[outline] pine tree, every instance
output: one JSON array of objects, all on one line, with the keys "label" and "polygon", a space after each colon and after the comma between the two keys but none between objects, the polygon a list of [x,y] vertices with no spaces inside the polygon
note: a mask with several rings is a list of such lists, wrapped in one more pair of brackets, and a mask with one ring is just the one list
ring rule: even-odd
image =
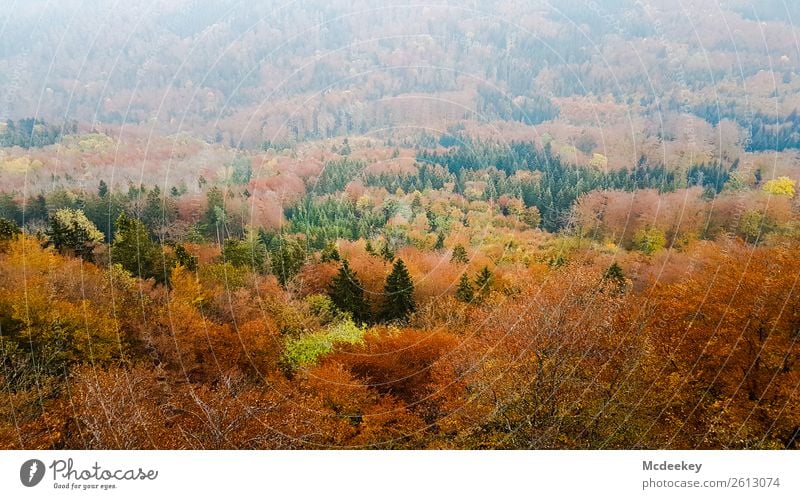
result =
[{"label": "pine tree", "polygon": [[382,246],[380,251],[380,255],[385,261],[390,262],[394,261],[395,256],[393,251],[389,248],[388,242],[384,242]]},{"label": "pine tree", "polygon": [[174,248],[175,253],[175,257],[178,264],[190,271],[197,271],[198,260],[196,256],[188,252],[182,244],[176,244]]},{"label": "pine tree", "polygon": [[344,312],[349,312],[355,321],[360,322],[367,320],[368,316],[368,307],[364,299],[364,293],[362,284],[358,278],[355,271],[350,268],[346,258],[342,263],[337,275],[333,278],[329,292],[329,296],[338,309]]},{"label": "pine tree", "polygon": [[466,273],[461,275],[459,284],[456,291],[456,298],[460,301],[467,303],[471,303],[474,299],[474,290],[472,286],[469,278]]},{"label": "pine tree", "polygon": [[605,271],[603,277],[603,281],[613,284],[617,289],[621,291],[625,289],[626,283],[626,279],[623,271],[621,267],[615,262]]},{"label": "pine tree", "polygon": [[481,294],[485,294],[489,291],[491,282],[493,275],[486,265],[478,274],[475,280],[477,289]]},{"label": "pine tree", "polygon": [[453,249],[451,258],[451,262],[458,263],[466,264],[469,260],[466,250],[462,244],[457,244]]},{"label": "pine tree", "polygon": [[445,236],[443,232],[439,232],[437,236],[437,238],[436,242],[434,246],[434,250],[440,250],[444,248],[444,246]]},{"label": "pine tree", "polygon": [[402,259],[398,259],[394,264],[392,272],[387,278],[384,289],[385,293],[385,299],[383,309],[383,318],[388,321],[407,319],[410,313],[414,311],[416,307],[413,298],[413,293],[414,289],[412,280]]},{"label": "pine tree", "polygon": [[367,239],[365,247],[365,251],[369,254],[375,256],[375,252],[371,242],[372,241],[368,240]]},{"label": "pine tree", "polygon": [[158,282],[165,283],[167,278],[167,271],[171,266],[165,260],[161,248],[150,239],[147,228],[142,221],[135,218],[128,217],[125,213],[121,213],[116,221],[116,232],[111,249],[111,259],[113,263],[117,263],[132,274],[144,279],[153,278]]},{"label": "pine tree", "polygon": [[105,181],[101,180],[100,180],[98,188],[98,196],[102,198],[105,198],[108,194],[108,187]]},{"label": "pine tree", "polygon": [[329,243],[321,252],[321,256],[320,258],[322,262],[338,261],[342,260],[340,254],[335,244]]},{"label": "pine tree", "polygon": [[271,271],[277,278],[280,284],[284,286],[299,272],[306,260],[306,253],[305,249],[296,238],[281,235],[270,241],[270,253]]}]

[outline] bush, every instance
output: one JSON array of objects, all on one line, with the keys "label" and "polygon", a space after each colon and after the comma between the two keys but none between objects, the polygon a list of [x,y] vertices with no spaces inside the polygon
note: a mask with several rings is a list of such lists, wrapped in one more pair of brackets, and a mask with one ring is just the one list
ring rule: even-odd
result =
[{"label": "bush", "polygon": [[314,365],[321,356],[331,353],[337,344],[359,345],[363,344],[365,330],[359,327],[349,318],[319,331],[287,340],[285,347],[283,361],[284,365],[291,370],[304,366]]},{"label": "bush", "polygon": [[633,238],[633,248],[647,255],[651,255],[656,252],[664,248],[666,244],[666,237],[664,232],[659,229],[651,227],[637,231]]}]

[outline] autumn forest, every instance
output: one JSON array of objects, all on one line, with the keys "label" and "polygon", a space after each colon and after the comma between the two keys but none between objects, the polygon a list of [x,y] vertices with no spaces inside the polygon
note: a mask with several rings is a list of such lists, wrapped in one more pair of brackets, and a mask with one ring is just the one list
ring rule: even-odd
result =
[{"label": "autumn forest", "polygon": [[800,53],[791,23],[800,10],[782,1],[689,2],[609,0],[433,2],[423,8],[406,1],[351,0],[279,2],[153,0],[136,7],[97,0],[31,1],[0,14],[0,402],[0,449],[800,449],[800,250]]}]

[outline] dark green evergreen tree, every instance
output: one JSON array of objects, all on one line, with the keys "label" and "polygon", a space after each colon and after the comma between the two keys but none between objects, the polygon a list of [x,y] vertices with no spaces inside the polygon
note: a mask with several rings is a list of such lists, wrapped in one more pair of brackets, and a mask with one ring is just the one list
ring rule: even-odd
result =
[{"label": "dark green evergreen tree", "polygon": [[362,284],[358,278],[355,271],[350,268],[347,260],[344,260],[337,274],[333,279],[329,291],[329,296],[336,307],[341,311],[350,313],[355,321],[359,322],[363,322],[367,320],[369,315],[369,309],[364,297],[364,292]]},{"label": "dark green evergreen tree", "polygon": [[296,238],[281,236],[272,238],[270,245],[270,253],[271,271],[277,278],[281,285],[285,285],[298,273],[305,261],[306,257],[306,250]]},{"label": "dark green evergreen tree", "polygon": [[626,279],[624,273],[622,269],[617,262],[613,262],[605,272],[603,276],[603,281],[612,284],[619,291],[625,290],[626,285]]},{"label": "dark green evergreen tree", "polygon": [[267,251],[265,246],[258,238],[244,239],[229,238],[225,240],[222,252],[222,260],[236,267],[249,268],[255,272],[262,273],[266,272],[267,268]]},{"label": "dark green evergreen tree", "polygon": [[204,226],[206,235],[216,238],[223,238],[224,234],[226,218],[224,207],[224,193],[218,187],[214,186],[207,191],[207,205],[202,222]]},{"label": "dark green evergreen tree", "polygon": [[321,253],[321,261],[323,262],[336,261],[340,261],[341,259],[338,249],[335,244],[331,243],[324,248]]},{"label": "dark green evergreen tree", "polygon": [[453,249],[451,258],[451,262],[464,264],[468,263],[469,259],[466,250],[463,245],[457,244]]},{"label": "dark green evergreen tree", "polygon": [[436,242],[434,246],[434,250],[439,250],[444,249],[445,236],[443,232],[439,232],[437,236],[437,238]]},{"label": "dark green evergreen tree", "polygon": [[190,271],[196,271],[198,264],[198,260],[196,256],[188,252],[182,244],[176,244],[174,248],[175,253],[175,257],[178,264]]},{"label": "dark green evergreen tree", "polygon": [[469,278],[465,272],[461,277],[456,292],[456,298],[460,301],[467,303],[471,303],[474,299],[474,290],[471,283]]},{"label": "dark green evergreen tree", "polygon": [[24,210],[24,217],[26,222],[42,221],[46,221],[48,217],[48,211],[46,199],[43,194],[38,194],[38,195],[29,199]]},{"label": "dark green evergreen tree", "polygon": [[98,188],[98,193],[99,197],[104,198],[108,195],[108,187],[105,181],[104,180],[100,180]]},{"label": "dark green evergreen tree", "polygon": [[491,283],[493,277],[493,273],[489,270],[487,266],[484,266],[482,270],[478,274],[476,277],[475,282],[479,293],[484,294],[488,293]]},{"label": "dark green evergreen tree", "polygon": [[384,241],[383,245],[381,246],[380,255],[385,261],[390,262],[394,261],[395,255],[393,251],[389,248],[388,242]]},{"label": "dark green evergreen tree", "polygon": [[407,269],[402,259],[398,259],[394,264],[393,269],[386,281],[384,289],[385,294],[382,315],[385,321],[405,320],[416,308],[413,298],[414,286]]},{"label": "dark green evergreen tree", "polygon": [[115,226],[116,230],[114,241],[111,248],[111,259],[113,263],[119,264],[133,275],[144,279],[153,278],[160,283],[167,283],[168,271],[171,266],[165,262],[164,254],[160,247],[150,239],[147,228],[140,220],[130,217],[122,212],[117,219]]}]

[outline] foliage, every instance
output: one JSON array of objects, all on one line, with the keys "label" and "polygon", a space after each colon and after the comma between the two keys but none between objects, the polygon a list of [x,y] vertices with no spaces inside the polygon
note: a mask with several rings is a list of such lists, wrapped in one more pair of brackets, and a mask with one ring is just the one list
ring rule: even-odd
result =
[{"label": "foliage", "polygon": [[633,248],[647,255],[651,255],[656,252],[664,248],[666,244],[666,237],[663,231],[654,227],[643,228],[636,232],[633,237]]},{"label": "foliage", "polygon": [[59,209],[50,218],[50,223],[47,234],[54,247],[60,251],[71,253],[82,258],[91,259],[95,246],[103,240],[103,235],[92,222],[87,219],[83,211],[71,209]]},{"label": "foliage", "polygon": [[251,236],[244,239],[237,239],[229,238],[225,240],[222,252],[222,260],[236,267],[246,267],[257,273],[265,273],[268,267],[268,256],[267,249],[261,240],[253,235],[249,235]]},{"label": "foliage", "polygon": [[382,318],[387,321],[404,320],[417,308],[413,298],[414,286],[409,273],[402,259],[398,259],[394,263],[392,271],[387,278],[384,290],[384,299],[382,311]]},{"label": "foliage", "polygon": [[284,350],[284,362],[287,367],[292,370],[302,367],[307,367],[314,364],[323,356],[332,352],[337,345],[355,345],[363,342],[365,330],[355,325],[352,320],[345,319],[320,331],[303,335],[297,338],[291,338],[287,340]]},{"label": "foliage", "polygon": [[364,291],[363,286],[356,273],[351,269],[347,260],[344,260],[337,274],[332,280],[329,292],[330,297],[333,303],[340,311],[350,313],[353,319],[357,322],[365,322],[369,317],[369,308],[364,298]]},{"label": "foliage", "polygon": [[459,301],[466,303],[471,303],[475,297],[473,288],[469,278],[466,273],[461,275],[458,286],[456,290],[456,296]]},{"label": "foliage", "polygon": [[111,261],[121,266],[133,275],[146,279],[153,278],[160,283],[166,283],[172,265],[162,247],[151,240],[147,228],[141,220],[130,217],[123,213],[116,220],[116,233],[111,249]]},{"label": "foliage", "polygon": [[788,177],[780,177],[767,181],[762,187],[765,192],[774,195],[792,197],[795,195],[795,190],[796,182]]},{"label": "foliage", "polygon": [[480,295],[484,295],[488,294],[491,289],[493,278],[493,274],[486,265],[481,270],[477,275],[475,279],[475,284]]},{"label": "foliage", "polygon": [[469,259],[466,250],[463,245],[457,244],[453,249],[451,258],[451,262],[457,263],[464,264],[468,263]]},{"label": "foliage", "polygon": [[5,218],[0,218],[0,241],[8,241],[12,239],[21,232],[17,224],[12,220]]}]

